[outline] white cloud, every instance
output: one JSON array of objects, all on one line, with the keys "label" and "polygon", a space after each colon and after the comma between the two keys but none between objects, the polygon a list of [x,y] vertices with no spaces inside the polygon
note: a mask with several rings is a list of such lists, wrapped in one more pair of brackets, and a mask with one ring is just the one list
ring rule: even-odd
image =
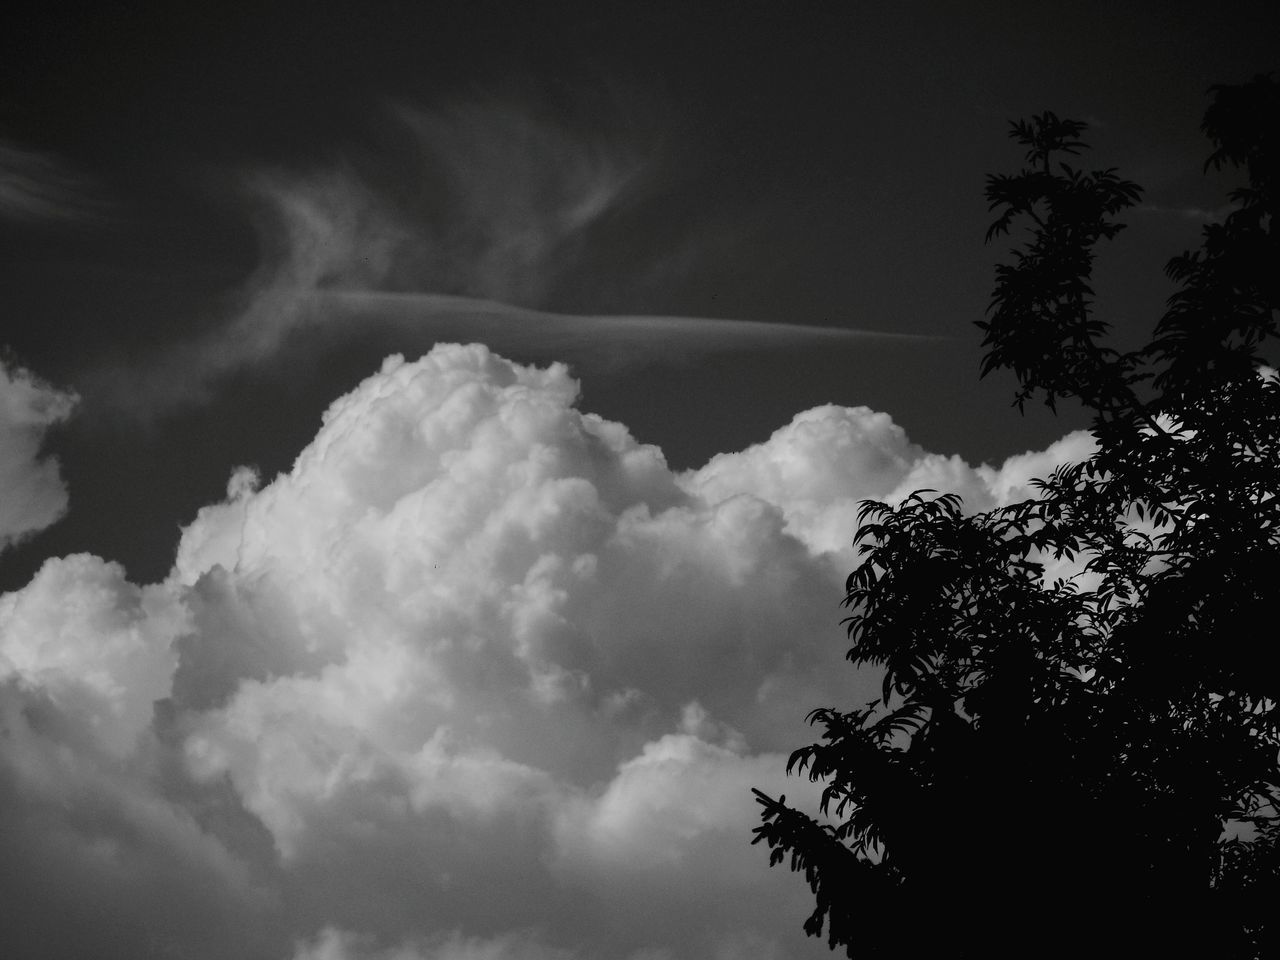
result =
[{"label": "white cloud", "polygon": [[76,395],[55,389],[21,367],[9,367],[0,359],[0,514],[0,551],[50,525],[63,515],[67,508],[68,494],[55,458],[40,455],[43,442],[49,428],[69,417],[77,401]]},{"label": "white cloud", "polygon": [[159,587],[138,588],[125,580],[123,567],[84,554],[49,560],[23,590],[0,596],[0,619],[6,640],[0,651],[0,678],[16,676],[28,685],[40,688],[65,713],[80,719],[106,749],[124,756],[152,721],[152,702],[167,695],[176,661],[171,645],[186,626],[187,614],[166,589]]},{"label": "white cloud", "polygon": [[724,832],[736,833],[756,810],[750,788],[779,781],[778,771],[786,765],[784,755],[768,753],[750,757],[687,733],[671,733],[644,745],[638,755],[622,763],[601,794],[564,807],[558,825],[558,846],[562,857],[572,868],[609,874],[642,873],[657,881],[675,870],[701,872],[701,882],[729,886],[750,877],[750,872],[728,869],[728,860],[755,859],[757,851],[743,852],[739,844],[725,843]]},{"label": "white cloud", "polygon": [[[128,868],[138,890],[167,877],[180,904],[201,896],[257,933],[253,949],[229,950],[219,938],[193,955],[379,960],[505,958],[820,957],[826,948],[800,936],[808,891],[747,843],[756,814],[751,785],[812,804],[812,788],[783,778],[784,755],[811,735],[802,718],[813,705],[866,702],[876,685],[846,665],[839,604],[858,499],[902,496],[908,483],[958,484],[986,503],[1008,496],[1040,460],[1021,458],[994,470],[924,453],[885,415],[826,406],[800,415],[763,444],[679,476],[622,426],[575,409],[577,386],[563,366],[520,367],[478,346],[443,345],[413,364],[396,357],[330,408],[318,433],[287,473],[266,481],[243,469],[232,474],[226,501],[205,507],[183,532],[170,579],[146,588],[127,583],[119,567],[88,556],[50,562],[28,586],[0,600],[0,659],[21,739],[0,742],[0,774],[24,810],[45,810],[35,834],[73,836],[77,870],[98,850],[116,850],[92,878]],[[243,904],[248,889],[265,890],[256,918]],[[157,854],[162,835],[190,854]],[[191,863],[191,880],[174,879],[177,862]],[[109,811],[87,797],[118,796]]]},{"label": "white cloud", "polygon": [[682,477],[686,486],[712,501],[744,491],[778,507],[785,518],[787,531],[814,552],[832,555],[843,567],[853,561],[849,548],[855,528],[859,500],[872,498],[895,504],[918,489],[960,493],[968,510],[984,510],[1026,499],[1035,493],[1031,480],[1048,475],[1057,464],[1085,459],[1096,449],[1090,433],[1075,431],[1044,450],[1012,456],[999,466],[971,466],[958,457],[928,453],[912,442],[889,415],[863,407],[849,408],[827,405],[799,413],[767,441],[740,452],[716,455],[703,467]]},{"label": "white cloud", "polygon": [[0,596],[0,850],[6,867],[0,874],[0,891],[8,916],[22,920],[0,925],[0,954],[14,958],[85,955],[108,943],[121,945],[126,956],[167,944],[192,957],[234,956],[238,944],[260,944],[272,926],[266,906],[274,894],[255,879],[256,869],[235,848],[234,838],[207,829],[206,818],[236,823],[236,806],[215,791],[193,798],[165,740],[176,733],[156,710],[156,700],[167,694],[175,660],[172,642],[189,626],[181,602],[166,586],[138,587],[126,582],[120,566],[82,555],[48,562],[24,590]]},{"label": "white cloud", "polygon": [[1089,431],[1077,430],[1050,445],[1046,449],[1010,456],[998,470],[982,465],[977,471],[989,490],[994,505],[1003,506],[1022,501],[1037,495],[1032,481],[1039,478],[1047,478],[1058,465],[1084,461],[1097,451],[1096,441]]}]

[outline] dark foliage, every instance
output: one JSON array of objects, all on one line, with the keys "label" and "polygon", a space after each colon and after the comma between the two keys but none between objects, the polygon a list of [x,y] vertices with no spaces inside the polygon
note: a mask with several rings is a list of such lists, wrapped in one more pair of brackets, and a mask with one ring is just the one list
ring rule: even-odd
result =
[{"label": "dark foliage", "polygon": [[[817,903],[803,929],[856,956],[1185,956],[1280,957],[1280,728],[1280,630],[1280,386],[1263,358],[1280,310],[1280,238],[1275,219],[1280,179],[1280,85],[1264,76],[1244,85],[1215,88],[1203,128],[1215,147],[1208,165],[1236,165],[1248,176],[1225,220],[1205,227],[1201,248],[1172,259],[1167,272],[1179,285],[1148,346],[1126,354],[1105,346],[1089,283],[1095,245],[1122,229],[1113,218],[1138,200],[1140,189],[1109,170],[1086,172],[1063,159],[1081,152],[1083,125],[1047,114],[1013,125],[1012,137],[1028,151],[1020,173],[990,177],[986,193],[997,216],[987,239],[1025,228],[1029,238],[997,272],[991,310],[983,323],[986,371],[1010,368],[1019,381],[1016,403],[1074,398],[1092,411],[1097,453],[1038,482],[1038,497],[1006,508],[966,516],[957,497],[921,491],[896,506],[865,502],[856,539],[862,561],[846,582],[851,662],[883,671],[883,696],[860,710],[814,710],[821,741],[793,752],[787,767],[823,783],[824,824],[756,791],[764,811],[754,839],[806,877]],[[1074,575],[1049,579],[1045,568],[1065,563]]]}]

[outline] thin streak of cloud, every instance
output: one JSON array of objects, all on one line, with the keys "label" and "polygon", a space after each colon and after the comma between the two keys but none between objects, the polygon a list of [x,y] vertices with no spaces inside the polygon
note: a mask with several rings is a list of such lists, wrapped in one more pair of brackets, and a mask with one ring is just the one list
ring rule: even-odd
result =
[{"label": "thin streak of cloud", "polygon": [[338,311],[348,311],[364,319],[395,325],[431,326],[438,339],[476,338],[503,344],[507,348],[564,355],[571,359],[587,358],[622,365],[642,365],[697,356],[774,347],[852,344],[874,340],[911,342],[937,340],[933,337],[829,326],[707,317],[648,315],[578,315],[523,308],[495,301],[433,294],[409,294],[335,290],[316,294],[315,301]]},{"label": "thin streak of cloud", "polygon": [[0,219],[28,223],[78,223],[102,219],[107,205],[92,192],[88,179],[72,170],[68,164],[51,154],[31,149],[10,141],[0,140]]},{"label": "thin streak of cloud", "polygon": [[1194,205],[1182,206],[1172,206],[1149,203],[1145,203],[1136,207],[1138,211],[1151,214],[1175,216],[1184,219],[1202,223],[1221,223],[1234,207],[1230,205],[1224,205],[1216,208],[1210,209]]},{"label": "thin streak of cloud", "polygon": [[225,320],[197,337],[160,348],[138,362],[102,366],[84,388],[107,406],[146,420],[210,400],[227,375],[268,364],[282,352],[332,349],[346,338],[374,334],[385,337],[388,350],[425,350],[436,342],[482,340],[498,349],[540,359],[560,359],[615,367],[680,362],[711,354],[787,346],[844,344],[893,335],[861,330],[695,317],[576,315],[541,308],[556,282],[580,265],[592,226],[652,190],[654,156],[625,139],[589,138],[530,109],[485,101],[427,113],[400,106],[390,111],[391,147],[375,156],[350,155],[308,174],[254,171],[243,179],[259,239],[261,263],[224,308]]},{"label": "thin streak of cloud", "polygon": [[579,315],[524,308],[497,301],[433,293],[398,293],[361,290],[328,290],[279,294],[289,322],[262,325],[238,324],[168,348],[135,367],[102,367],[88,380],[85,391],[138,419],[147,420],[210,400],[222,378],[240,370],[264,366],[285,350],[302,355],[335,337],[380,334],[403,350],[426,349],[441,342],[480,341],[500,350],[543,359],[557,358],[615,371],[689,362],[703,357],[750,351],[823,345],[848,348],[872,342],[933,342],[937,337],[828,326],[720,318],[644,315]]}]

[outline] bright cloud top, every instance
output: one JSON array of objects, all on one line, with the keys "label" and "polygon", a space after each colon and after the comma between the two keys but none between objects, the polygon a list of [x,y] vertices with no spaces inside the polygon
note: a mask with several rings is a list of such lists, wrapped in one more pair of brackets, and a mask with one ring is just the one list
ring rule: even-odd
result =
[{"label": "bright cloud top", "polygon": [[49,428],[69,417],[76,403],[75,395],[55,389],[20,367],[9,368],[0,359],[0,491],[0,551],[49,525],[61,517],[67,508],[68,494],[55,458],[40,455],[42,444]]},{"label": "bright cloud top", "polygon": [[858,500],[899,497],[919,486],[960,489],[981,505],[1000,501],[1027,479],[1025,458],[997,470],[924,453],[884,414],[829,406],[802,413],[762,444],[680,475],[623,427],[575,408],[577,386],[564,366],[520,367],[479,346],[445,345],[412,364],[397,356],[334,405],[290,472],[264,485],[246,468],[232,474],[226,501],[204,508],[183,533],[171,576],[161,585],[133,586],[118,566],[87,555],[49,561],[27,588],[0,598],[0,785],[14,814],[2,836],[10,863],[35,878],[5,895],[35,919],[0,945],[19,952],[85,931],[129,945],[162,943],[181,956],[290,958],[655,958],[824,955],[826,948],[799,935],[808,892],[746,843],[756,814],[749,787],[808,796],[781,776],[786,752],[806,739],[803,714],[817,704],[863,703],[874,695],[872,680],[849,669],[837,620]]}]

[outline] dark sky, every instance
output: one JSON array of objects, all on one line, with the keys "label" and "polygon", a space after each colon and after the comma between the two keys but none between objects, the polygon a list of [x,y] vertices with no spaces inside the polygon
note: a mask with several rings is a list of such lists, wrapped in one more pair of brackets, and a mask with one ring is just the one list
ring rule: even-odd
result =
[{"label": "dark sky", "polygon": [[0,957],[32,960],[93,956],[214,960],[816,960],[828,951],[800,931],[812,903],[805,885],[749,844],[753,785],[813,810],[816,787],[783,774],[813,706],[864,704],[880,685],[845,662],[842,595],[860,499],[897,501],[919,487],[958,491],[975,510],[1030,496],[1029,480],[1089,449],[1078,413],[1014,412],[1009,379],[978,382],[979,331],[1000,250],[985,247],[984,175],[1018,167],[1007,122],[1045,109],[1090,122],[1091,165],[1117,167],[1147,191],[1097,268],[1099,307],[1123,344],[1139,343],[1169,292],[1162,265],[1222,213],[1228,181],[1202,176],[1207,88],[1276,68],[1274,3],[265,3],[30,5],[0,29],[0,919]]},{"label": "dark sky", "polygon": [[[825,401],[887,410],[926,448],[988,461],[1041,444],[1065,431],[1043,415],[1021,419],[1004,409],[1008,382],[977,385],[975,321],[984,310],[996,251],[983,247],[983,174],[1016,164],[1005,121],[1044,109],[1091,120],[1098,164],[1117,165],[1149,191],[1099,272],[1104,315],[1126,332],[1146,329],[1168,291],[1158,269],[1222,202],[1222,185],[1199,174],[1205,146],[1196,130],[1210,83],[1242,80],[1271,65],[1274,17],[1266,4],[1005,4],[478,4],[102,5],[88,13],[42,4],[6,28],[0,66],[0,136],[12,148],[55,161],[65,216],[10,216],[3,225],[4,342],[22,364],[84,398],[71,427],[53,440],[77,497],[63,526],[8,560],[16,583],[47,553],[111,548],[144,578],[163,574],[174,527],[218,490],[215,478],[240,461],[274,474],[312,434],[319,410],[388,352],[421,353],[438,335],[430,324],[373,332],[363,323],[287,370],[250,362],[220,378],[207,403],[148,414],[146,429],[103,396],[101,369],[124,364],[142,378],[157,351],[216,325],[242,307],[247,283],[273,254],[245,185],[266,170],[280,179],[343,166],[414,221],[452,264],[440,272],[428,260],[363,281],[375,288],[461,294],[565,313],[717,317],[919,334],[935,340],[756,346],[618,367],[595,353],[560,349],[584,382],[587,407],[623,421],[681,468],[762,439],[797,411]],[[544,221],[613,174],[625,182],[570,237],[554,236],[550,252],[502,245],[516,225],[501,209],[506,195]],[[555,346],[512,342],[479,328],[474,335],[517,358],[550,360]],[[448,127],[407,142],[404,113],[445,119]],[[456,167],[471,168],[461,192]]]}]

